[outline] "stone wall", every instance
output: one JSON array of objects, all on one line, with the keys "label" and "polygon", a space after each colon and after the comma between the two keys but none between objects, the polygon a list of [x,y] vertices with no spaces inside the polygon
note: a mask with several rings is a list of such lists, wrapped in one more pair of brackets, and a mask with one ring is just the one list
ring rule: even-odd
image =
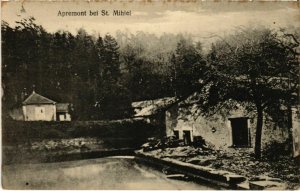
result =
[{"label": "stone wall", "polygon": [[3,160],[6,164],[18,162],[31,162],[35,161],[40,162],[48,161],[48,158],[53,156],[58,157],[61,155],[67,155],[67,159],[69,152],[78,154],[80,157],[82,152],[94,153],[93,156],[99,156],[98,150],[101,150],[100,154],[105,151],[118,150],[131,149],[137,149],[146,142],[151,137],[161,137],[162,130],[159,126],[155,126],[143,119],[130,119],[107,121],[66,121],[62,122],[58,121],[15,121],[8,119],[2,121],[2,152]]},{"label": "stone wall", "polygon": [[[196,105],[185,107],[179,107],[177,106],[172,108],[166,112],[166,134],[169,136],[174,134],[174,130],[179,130],[179,138],[182,139],[184,130],[190,130],[193,137],[197,136],[201,136],[209,143],[214,146],[218,149],[225,149],[232,146],[232,130],[231,123],[229,119],[232,118],[247,117],[248,132],[250,132],[249,141],[249,146],[254,147],[255,140],[256,122],[256,112],[248,112],[243,105],[237,103],[231,110],[224,111],[222,114],[215,114],[208,117],[203,115],[201,115],[200,111],[196,109]],[[275,125],[272,121],[265,119],[270,117],[265,114],[264,116],[264,121],[262,137],[262,148],[274,141],[279,142],[284,142],[288,137],[288,130],[285,128],[280,128]]]},{"label": "stone wall", "polygon": [[70,139],[84,137],[93,137],[103,139],[103,138],[113,140],[130,139],[134,140],[140,144],[146,142],[148,137],[152,137],[161,136],[161,128],[150,123],[142,119],[123,119],[125,120],[102,121],[67,121],[63,122],[57,121],[24,121],[2,120],[2,145],[12,145],[23,144],[32,142],[36,141],[62,139]]}]

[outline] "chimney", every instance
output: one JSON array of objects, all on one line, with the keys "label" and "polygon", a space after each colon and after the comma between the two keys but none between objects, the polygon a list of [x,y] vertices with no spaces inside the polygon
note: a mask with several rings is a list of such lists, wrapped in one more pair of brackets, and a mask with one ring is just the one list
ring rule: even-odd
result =
[{"label": "chimney", "polygon": [[32,88],[32,93],[35,93],[35,85],[33,83]]}]

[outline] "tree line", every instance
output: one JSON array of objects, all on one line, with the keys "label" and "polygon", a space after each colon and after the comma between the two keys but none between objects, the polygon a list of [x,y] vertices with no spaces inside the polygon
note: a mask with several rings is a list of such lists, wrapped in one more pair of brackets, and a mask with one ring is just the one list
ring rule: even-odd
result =
[{"label": "tree line", "polygon": [[248,109],[257,113],[256,139],[255,149],[256,155],[260,157],[261,137],[263,122],[263,113],[269,113],[275,120],[277,112],[283,107],[291,113],[291,107],[298,104],[299,98],[299,30],[293,28],[276,30],[262,27],[253,28],[241,27],[237,29],[230,35],[219,37],[211,46],[208,51],[204,53],[201,42],[195,42],[189,34],[164,34],[159,37],[155,35],[143,32],[139,32],[135,35],[120,31],[114,37],[109,34],[103,36],[97,35],[89,35],[84,29],[80,29],[76,35],[63,31],[49,33],[41,26],[35,24],[34,17],[17,22],[14,28],[10,27],[6,22],[2,22],[2,58],[3,110],[8,109],[19,103],[23,98],[21,93],[31,90],[34,84],[36,91],[55,100],[72,103],[78,119],[112,119],[129,117],[133,112],[130,105],[132,101],[152,99],[170,96],[175,96],[182,100],[194,92],[198,92],[201,96],[198,102],[204,114],[208,114],[228,106],[230,100],[249,103]]},{"label": "tree line", "polygon": [[[148,99],[153,99],[173,95],[168,75],[169,71],[168,60],[169,55],[176,45],[176,41],[184,36],[165,35],[164,40],[150,34],[140,33],[135,36],[119,32],[116,38],[108,34],[103,36],[97,35],[90,35],[83,29],[79,29],[76,36],[66,31],[58,31],[54,33],[47,32],[42,26],[36,24],[33,17],[16,22],[16,27],[10,27],[7,22],[2,21],[2,58],[3,62],[2,69],[3,73],[2,78],[4,94],[3,99],[4,110],[10,109],[21,103],[33,90],[56,101],[73,103],[74,109],[74,117],[81,120],[94,119],[111,119],[122,118],[131,116],[131,102]],[[149,48],[145,41],[147,37],[157,44],[162,41],[166,46],[160,48],[167,52],[163,54],[156,52],[153,56],[153,51],[157,46],[153,45]],[[169,46],[172,40],[174,45]]]}]

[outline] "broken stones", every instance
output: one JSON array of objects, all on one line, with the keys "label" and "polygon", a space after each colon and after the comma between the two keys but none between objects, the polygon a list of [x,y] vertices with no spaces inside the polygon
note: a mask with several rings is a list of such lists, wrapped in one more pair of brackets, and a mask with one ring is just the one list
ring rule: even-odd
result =
[{"label": "broken stones", "polygon": [[159,155],[162,158],[166,157],[178,160],[184,162],[205,167],[210,167],[216,169],[225,170],[239,174],[248,178],[252,181],[265,181],[280,182],[281,180],[287,183],[287,189],[294,189],[295,187],[300,185],[300,169],[296,162],[287,156],[281,158],[276,161],[270,161],[266,159],[256,160],[252,154],[254,151],[250,149],[240,149],[218,150],[213,151],[211,150],[205,150],[202,148],[197,148],[189,146],[181,146],[176,148],[167,148],[163,151],[155,154]]},{"label": "broken stones", "polygon": [[251,179],[251,181],[272,181],[281,182],[281,179],[277,178],[273,178],[268,176],[262,175],[261,176],[257,176]]},{"label": "broken stones", "polygon": [[187,162],[193,164],[204,166],[208,166],[213,163],[212,162],[212,161],[217,159],[213,157],[209,158],[199,158],[193,157],[195,158],[192,158],[186,161]]},{"label": "broken stones", "polygon": [[285,190],[287,186],[285,183],[283,183],[275,181],[266,180],[264,181],[251,181],[249,182],[249,186],[251,190]]}]

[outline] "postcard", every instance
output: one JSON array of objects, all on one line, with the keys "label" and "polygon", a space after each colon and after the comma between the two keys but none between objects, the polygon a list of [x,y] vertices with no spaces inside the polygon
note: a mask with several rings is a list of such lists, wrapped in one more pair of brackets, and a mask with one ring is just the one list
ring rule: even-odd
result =
[{"label": "postcard", "polygon": [[58,190],[203,190],[239,189],[262,190],[266,189],[283,190],[300,190],[300,109],[299,105],[300,27],[300,1],[179,1],[175,0],[155,1],[45,1],[1,1],[1,92],[2,100],[1,127],[2,141],[1,180],[3,189]]}]

